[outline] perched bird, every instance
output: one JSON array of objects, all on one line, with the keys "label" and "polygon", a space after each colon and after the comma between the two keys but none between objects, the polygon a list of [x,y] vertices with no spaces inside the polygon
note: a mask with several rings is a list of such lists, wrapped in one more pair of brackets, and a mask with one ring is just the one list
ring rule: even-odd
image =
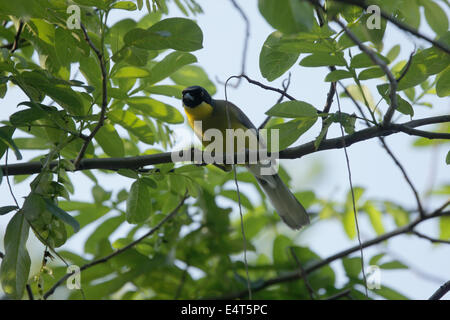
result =
[{"label": "perched bird", "polygon": [[[255,127],[242,110],[230,102],[223,100],[218,100],[212,99],[209,93],[203,88],[199,86],[191,86],[182,91],[183,99],[183,106],[189,122],[195,133],[205,147],[212,142],[202,138],[208,129],[219,129],[223,137],[225,151],[226,129],[254,129],[252,132],[257,135]],[[257,163],[255,164],[246,164],[246,168],[254,175],[258,183],[270,200],[276,211],[284,222],[292,229],[298,229],[303,226],[309,224],[309,218],[305,209],[291,192],[274,170],[269,175],[261,173],[262,164]],[[201,128],[194,126],[194,121],[201,121]],[[236,150],[236,144],[234,150],[228,152],[246,151],[244,150]],[[261,144],[260,137],[256,137]]]}]

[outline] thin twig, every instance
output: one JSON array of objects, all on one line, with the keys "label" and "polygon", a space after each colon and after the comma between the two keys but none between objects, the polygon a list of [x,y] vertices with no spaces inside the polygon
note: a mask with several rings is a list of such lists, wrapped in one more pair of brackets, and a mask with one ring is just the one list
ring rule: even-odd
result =
[{"label": "thin twig", "polygon": [[450,244],[450,241],[447,240],[437,239],[430,237],[415,230],[414,230],[410,232],[421,238],[428,240],[433,243],[439,243],[446,244]]},{"label": "thin twig", "polygon": [[[284,79],[282,83],[283,88],[283,92],[286,93],[290,85],[291,78],[291,74],[289,71],[288,78]],[[267,116],[266,118],[261,124],[258,128],[258,130],[260,130],[264,128],[270,120],[272,118],[271,116]],[[276,103],[277,104],[281,103],[284,97],[284,94],[281,94]]]},{"label": "thin twig", "polygon": [[178,285],[174,298],[174,300],[178,300],[181,295],[183,287],[184,287],[185,282],[188,275],[189,264],[188,266],[187,264],[184,270],[183,270],[179,285]]},{"label": "thin twig", "polygon": [[[417,219],[406,225],[367,241],[363,242],[361,246],[363,248],[367,248],[385,241],[396,236],[410,233],[417,225],[427,220],[443,216],[450,216],[450,211],[443,211],[450,204],[449,200],[440,207],[424,217],[423,218],[419,217]],[[304,269],[306,274],[309,274],[331,263],[332,262],[347,256],[361,249],[359,244],[332,255],[324,259],[309,266]],[[277,284],[294,281],[302,279],[297,270],[293,272],[287,273],[280,276],[263,281],[257,286],[253,286],[253,292],[256,292]],[[219,299],[233,299],[242,298],[247,295],[247,290],[244,290],[219,297]]]},{"label": "thin twig", "polygon": [[347,289],[327,298],[326,300],[337,300],[343,297],[350,297],[351,290],[349,289]]},{"label": "thin twig", "polygon": [[370,49],[361,42],[356,36],[343,22],[338,19],[333,20],[344,30],[347,35],[359,48],[363,52],[376,64],[381,68],[386,75],[388,79],[390,86],[389,99],[390,97],[390,105],[388,109],[385,114],[383,124],[386,125],[390,122],[394,113],[398,106],[397,95],[397,80],[394,76],[389,68],[385,62],[375,54],[375,52]]},{"label": "thin twig", "polygon": [[[418,32],[417,30],[398,20],[389,14],[382,10],[380,10],[380,15],[385,19],[389,21],[395,25],[399,28],[412,34],[419,38],[423,39],[432,44],[446,53],[450,54],[450,48],[442,42],[434,40],[427,36]],[[357,0],[335,0],[333,1],[341,2],[354,5],[362,8],[362,9],[366,10],[368,6],[365,1]]]},{"label": "thin twig", "polygon": [[23,29],[24,23],[22,20],[19,23],[18,29],[16,33],[14,41],[10,51],[11,54],[15,52],[18,48],[20,40],[20,37]]},{"label": "thin twig", "polygon": [[450,291],[450,281],[448,281],[440,287],[429,299],[430,300],[438,300],[442,298],[446,293]]},{"label": "thin twig", "polygon": [[108,84],[107,73],[103,53],[97,49],[89,37],[86,29],[82,23],[79,23],[85,39],[89,45],[95,53],[98,59],[101,71],[102,77],[102,102],[100,116],[99,121],[83,144],[83,145],[74,162],[74,166],[77,168],[82,160],[87,149],[93,138],[103,125],[106,118],[107,104],[108,104],[107,97],[107,82]]},{"label": "thin twig", "polygon": [[399,83],[407,73],[408,72],[410,67],[412,63],[413,58],[416,50],[414,49],[411,53],[410,55],[407,63],[403,69],[402,73],[400,75],[396,80],[397,80],[397,83]]},{"label": "thin twig", "polygon": [[[241,74],[245,74],[246,70],[246,65],[248,46],[250,34],[250,22],[247,16],[243,10],[237,3],[235,0],[230,0],[233,5],[237,10],[241,16],[244,21],[246,26],[245,31],[244,45],[243,46],[241,64]],[[229,85],[230,87],[237,88],[240,84],[242,79],[240,77],[235,85]],[[224,84],[223,82],[218,79],[217,80],[219,84]]]},{"label": "thin twig", "polygon": [[[128,250],[146,238],[150,236],[158,230],[168,221],[172,219],[176,215],[183,204],[188,197],[188,194],[186,193],[176,208],[172,210],[172,212],[165,216],[157,225],[142,236],[137,239],[129,244],[125,246],[102,258],[95,260],[80,267],[80,272],[99,264],[104,263],[118,255]],[[68,273],[62,277],[43,295],[43,299],[47,299],[51,295],[52,295],[57,288],[65,281],[75,273],[73,271],[72,273]]]},{"label": "thin twig", "polygon": [[315,298],[315,293],[308,279],[307,275],[296,254],[295,255],[294,247],[290,247],[290,251],[296,263],[298,268],[299,268],[299,272],[304,281],[306,287],[308,292],[311,299],[312,300],[316,299]]},{"label": "thin twig", "polygon": [[20,207],[12,189],[12,187],[9,179],[8,170],[8,158],[9,148],[6,148],[5,161],[4,171],[6,176],[7,184],[11,195],[18,209]]},{"label": "thin twig", "polygon": [[[248,295],[250,300],[252,300],[252,292],[251,285],[248,268],[247,253],[247,242],[245,234],[245,230],[244,225],[242,209],[240,192],[239,188],[239,184],[237,179],[237,175],[235,162],[233,162],[232,165],[234,177],[238,199],[240,218],[241,226],[241,230],[243,238],[243,242],[244,260],[246,274],[247,282]],[[226,111],[228,127],[230,129],[232,129],[231,122],[228,105],[227,86],[228,82],[233,77],[229,77],[225,83],[225,91]]]},{"label": "thin twig", "polygon": [[[346,160],[348,175],[349,182],[351,191],[352,199],[353,212],[355,221],[356,228],[358,240],[360,246],[361,264],[362,271],[364,282],[365,292],[367,298],[368,296],[367,281],[365,271],[364,260],[364,256],[361,239],[357,212],[356,203],[352,179],[351,169],[350,162],[346,146],[345,145],[345,140],[343,140],[344,147],[343,147]],[[339,111],[339,115],[341,116],[341,110],[339,97],[336,93],[336,97]],[[343,139],[345,135],[343,125],[339,121],[342,138]]]},{"label": "thin twig", "polygon": [[273,87],[263,84],[262,83],[257,81],[250,78],[246,75],[244,74],[240,74],[242,75],[234,76],[233,76],[228,79],[238,78],[242,78],[246,79],[249,83],[256,85],[266,90],[274,91],[279,93],[290,100],[294,101],[296,99],[282,90],[278,88]]},{"label": "thin twig", "polygon": [[29,300],[34,300],[34,296],[31,288],[29,284],[26,284],[26,288],[27,294],[29,298]]},{"label": "thin twig", "polygon": [[405,179],[413,193],[416,200],[417,205],[420,216],[424,217],[425,213],[423,207],[421,203],[420,197],[416,189],[408,175],[405,169],[387,145],[383,137],[378,137],[381,142],[384,148],[388,154],[400,170]]}]

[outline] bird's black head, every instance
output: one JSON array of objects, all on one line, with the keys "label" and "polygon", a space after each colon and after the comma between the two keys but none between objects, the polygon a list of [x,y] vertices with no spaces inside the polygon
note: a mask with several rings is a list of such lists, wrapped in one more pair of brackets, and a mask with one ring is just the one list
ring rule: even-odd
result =
[{"label": "bird's black head", "polygon": [[183,98],[183,102],[187,107],[194,108],[199,105],[203,102],[205,102],[211,105],[211,97],[207,91],[202,87],[198,86],[192,86],[187,88],[182,91]]}]

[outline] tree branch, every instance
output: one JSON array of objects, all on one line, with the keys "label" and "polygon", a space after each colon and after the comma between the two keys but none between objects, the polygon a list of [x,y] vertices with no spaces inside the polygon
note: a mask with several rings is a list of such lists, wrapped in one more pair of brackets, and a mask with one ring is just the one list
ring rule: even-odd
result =
[{"label": "tree branch", "polygon": [[11,50],[10,49],[11,54],[15,52],[18,48],[20,40],[20,37],[23,29],[24,23],[22,20],[19,23],[18,29],[14,39],[14,41],[12,45]]},{"label": "tree branch", "polygon": [[106,113],[108,101],[107,100],[107,72],[104,59],[104,55],[101,51],[97,49],[89,37],[86,29],[83,24],[80,23],[80,26],[86,40],[89,45],[95,53],[98,59],[101,70],[102,78],[102,102],[100,116],[99,121],[85,141],[79,153],[74,162],[74,166],[77,168],[82,160],[87,149],[93,138],[103,125],[106,118]]},{"label": "tree branch", "polygon": [[[386,127],[373,126],[342,137],[333,138],[327,139],[322,141],[317,150],[314,144],[314,140],[296,147],[287,148],[279,153],[279,159],[295,159],[310,154],[325,150],[338,149],[343,148],[344,144],[348,147],[355,143],[371,139],[376,137],[387,136],[395,133],[402,132],[399,128],[406,130],[402,127],[412,128],[426,125],[446,122],[450,122],[450,115],[439,116],[409,121],[401,124],[390,124]],[[85,159],[81,160],[75,171],[83,170],[102,169],[107,170],[130,169],[138,169],[146,166],[172,162],[172,152],[162,153],[132,157],[118,158],[99,158]],[[8,164],[7,169],[4,165],[0,165],[0,168],[5,176],[10,175],[16,175],[33,174],[41,172],[43,164],[37,161],[35,162]],[[194,152],[200,152],[193,149],[189,151],[185,150],[182,152],[191,152],[191,159],[194,159]],[[50,164],[50,168],[57,166],[58,162],[54,161]],[[428,138],[435,138],[432,133]]]},{"label": "tree branch", "polygon": [[[137,239],[129,244],[125,246],[102,258],[95,260],[80,267],[80,272],[99,264],[104,263],[118,255],[128,250],[133,247],[140,242],[154,233],[164,225],[168,221],[172,219],[176,215],[183,204],[188,197],[188,194],[186,193],[176,208],[172,210],[172,212],[165,216],[157,225],[142,236]],[[57,287],[58,287],[71,276],[75,273],[74,272],[66,274],[62,277],[42,296],[44,300],[54,293]]]},{"label": "tree branch", "polygon": [[428,236],[417,231],[413,230],[412,233],[421,238],[428,240],[433,243],[437,243],[450,244],[450,241],[440,239],[436,239]]},{"label": "tree branch", "polygon": [[[286,93],[290,85],[291,77],[291,73],[289,72],[288,78],[284,79],[282,84],[283,88],[283,92]],[[271,116],[267,116],[266,118],[261,124],[258,128],[258,130],[260,130],[264,128],[270,120],[272,118]],[[282,94],[279,98],[276,103],[277,104],[281,103],[284,97],[284,94]]]},{"label": "tree branch", "polygon": [[429,299],[430,300],[438,300],[444,296],[449,290],[450,292],[450,281],[448,281],[440,287]]},{"label": "tree branch", "polygon": [[274,91],[279,93],[290,100],[294,101],[296,99],[282,90],[277,88],[262,84],[262,83],[257,81],[250,78],[246,75],[244,74],[242,74],[238,76],[233,76],[228,79],[237,78],[244,78],[250,83],[258,86],[266,90]]},{"label": "tree branch", "polygon": [[[395,25],[399,28],[412,34],[419,38],[420,38],[432,44],[446,53],[450,54],[450,48],[442,42],[434,40],[427,36],[418,32],[418,31],[404,23],[396,19],[389,14],[382,10],[380,10],[380,13],[383,18],[389,21]],[[365,10],[369,7],[364,1],[360,0],[335,0],[333,1],[345,3],[357,6]]]},{"label": "tree branch", "polygon": [[[450,215],[450,211],[443,211],[449,205],[450,201],[447,201],[444,205],[437,209],[433,212],[423,217],[419,217],[414,221],[409,224],[365,242],[360,245],[357,245],[337,253],[325,259],[315,263],[304,269],[305,274],[311,273],[329,264],[334,261],[344,257],[359,250],[361,248],[366,248],[382,242],[396,236],[409,233],[419,224],[426,220],[445,215]],[[262,290],[273,285],[297,280],[303,277],[297,271],[284,274],[278,277],[266,280],[260,283],[257,287],[253,287],[253,292],[261,291]],[[221,299],[230,299],[245,298],[247,293],[247,289],[224,296],[218,298]]]},{"label": "tree branch", "polygon": [[366,46],[349,30],[345,24],[338,19],[334,21],[339,24],[342,29],[344,30],[347,35],[360,49],[363,52],[377,65],[381,68],[386,75],[390,84],[390,90],[389,95],[390,101],[390,105],[384,117],[383,125],[387,125],[391,120],[394,113],[398,106],[397,95],[397,80],[392,73],[386,63],[375,54],[375,52],[370,49]]}]

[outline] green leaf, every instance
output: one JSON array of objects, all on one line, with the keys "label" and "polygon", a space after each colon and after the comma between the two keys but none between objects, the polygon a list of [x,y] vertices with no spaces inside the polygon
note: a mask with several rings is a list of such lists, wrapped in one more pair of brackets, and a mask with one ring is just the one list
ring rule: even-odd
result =
[{"label": "green leaf", "polygon": [[[123,157],[125,153],[124,145],[122,140],[112,124],[106,122],[97,132],[94,138],[106,154],[112,157]],[[92,130],[94,129],[95,125],[93,125],[89,128]]]},{"label": "green leaf", "polygon": [[20,209],[16,206],[2,206],[4,207],[0,207],[0,215],[4,215],[14,210]]},{"label": "green leaf", "polygon": [[447,154],[446,159],[446,164],[449,165],[450,163],[450,150]]},{"label": "green leaf", "polygon": [[300,65],[306,67],[310,67],[333,66],[346,66],[346,61],[343,56],[342,52],[340,52],[336,54],[331,54],[319,52],[308,56],[304,58],[300,61]]},{"label": "green leaf", "polygon": [[[239,199],[237,194],[235,190],[222,190],[220,193],[220,195],[232,200],[237,203],[239,203]],[[247,196],[241,192],[240,195],[240,199],[242,206],[244,206],[246,209],[251,210],[253,209],[253,206],[251,202]]]},{"label": "green leaf", "polygon": [[286,0],[258,0],[258,6],[259,10],[262,15],[271,26],[286,34],[295,33],[303,31],[309,31],[313,27],[314,21],[314,15],[312,6],[308,3],[304,1]]},{"label": "green leaf", "polygon": [[450,238],[450,217],[448,216],[441,216],[439,220],[439,227],[440,233],[439,238],[445,240],[449,240]]},{"label": "green leaf", "polygon": [[374,292],[378,295],[383,297],[387,299],[388,300],[408,300],[408,298],[400,293],[390,288],[383,285],[380,289],[376,289]]},{"label": "green leaf", "polygon": [[185,87],[186,86],[176,85],[157,85],[153,86],[147,87],[143,90],[147,93],[151,94],[162,95],[170,97],[174,97],[178,99],[182,99],[182,91]]},{"label": "green leaf", "polygon": [[209,79],[207,74],[201,67],[197,66],[190,65],[186,65],[176,72],[169,77],[178,85],[190,86],[194,83],[206,89],[210,94],[210,95],[214,95],[216,91],[216,88],[213,82]]},{"label": "green leaf", "polygon": [[367,100],[368,106],[369,107],[373,110],[375,107],[375,105],[372,94],[371,94],[370,90],[367,86],[363,85],[361,86],[362,90],[356,85],[349,85],[348,87],[347,85],[347,90],[354,99],[365,104],[365,99]]},{"label": "green leaf", "polygon": [[286,236],[282,235],[278,235],[275,239],[273,243],[273,246],[272,253],[274,265],[284,265],[288,262],[292,262],[293,265],[295,261],[291,254],[289,250],[289,247],[293,244],[291,239]]},{"label": "green leaf", "polygon": [[272,81],[278,78],[282,75],[293,66],[299,57],[299,53],[288,53],[277,50],[277,45],[279,44],[282,37],[282,32],[276,31],[269,35],[264,43],[260,53],[259,60],[259,65],[261,73],[268,81]]},{"label": "green leaf", "polygon": [[47,210],[51,213],[56,217],[60,219],[67,224],[71,226],[74,232],[78,232],[80,228],[78,221],[65,211],[63,210],[57,206],[55,204],[52,200],[48,199],[45,199],[46,206]]},{"label": "green leaf", "polygon": [[385,253],[380,253],[382,254],[378,254],[372,257],[369,262],[370,265],[378,265],[379,260],[383,258],[385,255]]},{"label": "green leaf", "polygon": [[317,119],[318,115],[317,114],[317,110],[310,104],[306,102],[302,101],[286,101],[288,102],[283,102],[275,105],[270,109],[266,113],[266,115],[270,116],[290,118],[296,118]]},{"label": "green leaf", "polygon": [[351,278],[357,279],[362,270],[361,262],[361,258],[359,257],[353,257],[351,258],[343,258],[342,260],[343,266],[348,277]]},{"label": "green leaf", "polygon": [[151,98],[145,97],[132,97],[127,100],[127,104],[132,108],[138,110],[144,114],[167,123],[178,124],[184,122],[184,118],[180,112],[175,108],[171,106]]},{"label": "green leaf", "polygon": [[386,55],[387,59],[391,62],[395,60],[398,56],[401,50],[401,48],[399,44],[398,44],[396,45],[395,45],[390,49]]},{"label": "green leaf", "polygon": [[384,263],[378,266],[382,269],[408,269],[408,266],[407,266],[401,262],[394,260],[396,261],[392,261]]},{"label": "green leaf", "polygon": [[400,227],[405,225],[409,223],[409,213],[401,207],[393,203],[389,202],[385,202],[386,212],[392,216],[397,226]]},{"label": "green leaf", "polygon": [[15,113],[10,116],[10,120],[11,124],[17,127],[20,126],[25,126],[30,124],[34,121],[39,119],[46,118],[47,115],[45,111],[38,108],[29,108],[31,109],[27,109],[19,111]]},{"label": "green leaf", "polygon": [[101,9],[106,9],[105,2],[106,1],[100,0],[74,0],[75,3],[85,6],[94,6]]},{"label": "green leaf", "polygon": [[0,268],[0,280],[4,292],[12,299],[22,299],[29,276],[31,261],[26,245],[29,233],[29,225],[25,219],[25,215],[18,211],[11,219],[7,225],[4,240],[5,253]]},{"label": "green leaf", "polygon": [[410,103],[397,94],[398,107],[397,108],[398,111],[404,114],[409,115],[412,117],[414,114],[414,110]]},{"label": "green leaf", "polygon": [[202,48],[203,36],[202,32],[196,23],[191,20],[183,18],[169,18],[158,22],[146,30],[138,28],[130,30],[124,37],[125,44],[149,50],[160,50],[169,48],[181,51],[194,51]]},{"label": "green leaf", "polygon": [[4,127],[0,127],[0,155],[1,157],[8,147],[12,149],[14,152],[17,160],[21,160],[22,156],[18,148],[14,142],[12,138],[12,136],[14,132],[14,128],[9,126],[2,126]]},{"label": "green leaf", "polygon": [[129,195],[126,205],[126,218],[129,223],[138,223],[146,221],[149,218],[152,211],[152,205],[150,199],[150,193],[147,184],[140,179],[138,179],[132,184]]},{"label": "green leaf", "polygon": [[344,229],[347,235],[350,239],[354,239],[357,233],[357,232],[355,224],[354,212],[351,210],[346,210],[343,216],[342,221]]},{"label": "green leaf", "polygon": [[111,121],[120,125],[132,133],[136,136],[143,142],[149,144],[153,144],[155,141],[154,134],[151,128],[142,120],[135,116],[132,112],[124,110],[120,110],[116,109],[109,112],[108,117]]},{"label": "green leaf", "polygon": [[382,220],[382,214],[371,201],[366,201],[363,207],[364,211],[369,215],[369,218],[373,228],[377,235],[380,235],[385,233],[385,231]]},{"label": "green leaf", "polygon": [[[114,3],[111,7],[113,9],[122,9],[130,11],[133,11],[137,9],[137,8],[136,4],[130,1],[122,1]],[[142,8],[142,5],[141,6]]]},{"label": "green leaf", "polygon": [[326,82],[333,82],[344,79],[348,78],[352,78],[353,76],[351,72],[344,70],[334,70],[327,74],[326,78],[325,79]]},{"label": "green leaf", "polygon": [[450,67],[448,67],[438,75],[437,79],[436,88],[436,92],[439,97],[445,97],[450,95]]},{"label": "green leaf", "polygon": [[86,241],[84,247],[84,251],[87,253],[96,254],[97,252],[98,246],[102,239],[106,239],[123,223],[124,219],[122,215],[116,216],[108,219],[102,222],[91,234]]},{"label": "green leaf", "polygon": [[197,58],[193,55],[189,53],[185,52],[180,52],[176,51],[169,54],[162,60],[154,65],[150,71],[150,76],[144,81],[147,85],[156,83],[168,77],[185,65],[191,64],[197,62]]},{"label": "green leaf", "polygon": [[402,0],[401,6],[402,10],[399,10],[400,15],[404,17],[404,22],[408,25],[415,29],[418,29],[420,25],[420,21],[421,17],[419,4],[417,0]]},{"label": "green leaf", "polygon": [[[268,136],[267,140],[268,144],[268,150],[280,151],[286,148],[295,142],[301,135],[307,131],[313,126],[317,119],[317,117],[314,118],[310,117],[305,117],[292,120],[285,123],[277,124],[268,128]],[[278,149],[271,144],[272,138],[273,130],[278,130],[279,138],[279,144]]]},{"label": "green leaf", "polygon": [[113,76],[113,77],[118,79],[123,78],[141,78],[146,77],[150,75],[150,73],[147,69],[134,66],[127,66],[120,68]]},{"label": "green leaf", "polygon": [[335,112],[337,113],[331,115],[329,119],[333,122],[336,123],[340,123],[343,127],[346,133],[349,134],[353,134],[355,131],[355,127],[356,117],[353,113],[352,115],[346,113],[340,112]]},{"label": "green leaf", "polygon": [[359,73],[358,78],[360,81],[366,80],[383,77],[385,74],[382,69],[378,67],[373,67],[375,68],[369,68],[364,70]]},{"label": "green leaf", "polygon": [[118,170],[117,173],[123,176],[133,179],[138,179],[139,177],[138,173],[134,170],[130,169],[124,169],[122,168]]},{"label": "green leaf", "polygon": [[426,80],[430,76],[438,73],[447,68],[450,63],[450,56],[439,49],[434,47],[433,47],[417,52],[413,57],[409,68],[405,76],[401,80],[398,85],[398,91],[400,91],[420,84]]},{"label": "green leaf", "polygon": [[449,24],[446,12],[434,1],[421,1],[421,3],[424,7],[424,11],[426,19],[428,23],[433,30],[437,35],[441,35],[448,31],[449,27]]},{"label": "green leaf", "polygon": [[[351,68],[364,68],[374,66],[376,65],[373,61],[368,55],[364,53],[360,53],[352,57],[350,65]],[[389,60],[382,55],[377,53],[375,53],[378,57],[379,58],[387,64],[389,64]]]}]

